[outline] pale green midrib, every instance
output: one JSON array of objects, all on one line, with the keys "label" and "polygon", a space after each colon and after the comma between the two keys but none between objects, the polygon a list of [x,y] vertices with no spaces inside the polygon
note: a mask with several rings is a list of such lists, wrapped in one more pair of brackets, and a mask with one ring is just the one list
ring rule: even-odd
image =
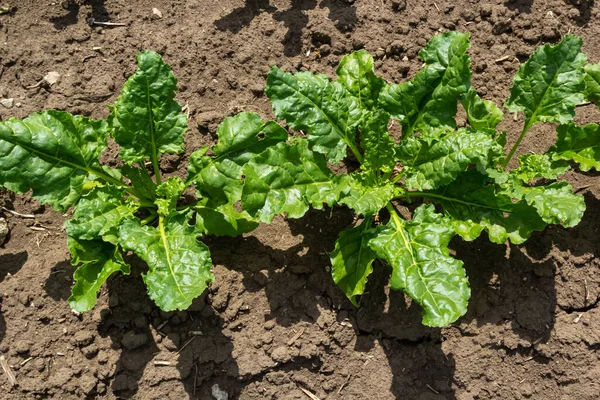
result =
[{"label": "pale green midrib", "polygon": [[185,300],[189,301],[190,299],[186,296],[181,287],[177,279],[172,265],[171,258],[171,251],[167,240],[167,236],[164,227],[164,217],[159,216],[159,222],[158,227],[162,243],[165,250],[165,254],[166,262],[173,280],[179,292]]},{"label": "pale green midrib", "polygon": [[449,197],[443,195],[427,192],[416,191],[414,192],[405,192],[402,197],[406,196],[413,197],[420,197],[433,198],[443,200],[450,202],[462,204],[471,207],[475,207],[488,209],[496,211],[511,213],[515,210],[509,210],[501,208],[489,206],[477,203],[471,202]]},{"label": "pale green midrib", "polygon": [[133,189],[123,182],[121,182],[102,171],[89,166],[83,157],[84,164],[83,166],[58,157],[57,156],[42,152],[19,141],[10,141],[3,138],[0,140],[2,140],[24,149],[45,161],[49,159],[57,163],[54,165],[63,164],[77,170],[80,170],[100,177],[103,179],[120,187],[126,188],[127,191],[137,196],[137,194]]},{"label": "pale green midrib", "polygon": [[[393,221],[396,228],[396,231],[400,233],[405,248],[409,251],[411,258],[412,262],[412,266],[414,266],[425,289],[434,304],[436,309],[439,311],[439,306],[434,296],[429,289],[428,285],[424,283],[427,281],[423,277],[419,268],[412,248],[411,243],[406,237],[404,233],[404,226],[400,218],[391,204],[392,203],[388,203],[386,207],[391,216]],[[418,300],[423,300],[424,296]],[[407,269],[411,267],[409,266]]]},{"label": "pale green midrib", "polygon": [[362,164],[363,159],[359,152],[357,151],[356,147],[352,141],[350,141],[348,137],[346,137],[340,129],[337,124],[335,124],[325,112],[316,104],[310,98],[305,95],[298,89],[286,83],[283,79],[279,79],[280,82],[308,101],[311,104],[324,116],[331,126],[335,129],[336,133],[346,144],[351,150],[354,154],[358,161]]},{"label": "pale green midrib", "polygon": [[511,149],[509,154],[506,158],[502,165],[505,170],[514,155],[520,144],[527,133],[531,127],[535,124],[535,120],[540,109],[540,106],[544,100],[548,92],[555,82],[557,77],[561,72],[562,68],[566,62],[564,57],[559,67],[554,74],[552,79],[549,85],[545,88],[544,92],[536,106],[535,110],[531,116],[526,122],[524,127],[519,137]]},{"label": "pale green midrib", "polygon": [[152,108],[152,101],[150,93],[150,84],[146,75],[143,76],[146,82],[145,89],[146,87],[146,93],[148,108],[148,113],[150,130],[151,140],[151,160],[156,178],[157,184],[161,184],[161,180],[160,171],[158,163],[158,154],[156,144],[156,135],[154,122],[154,118]]}]

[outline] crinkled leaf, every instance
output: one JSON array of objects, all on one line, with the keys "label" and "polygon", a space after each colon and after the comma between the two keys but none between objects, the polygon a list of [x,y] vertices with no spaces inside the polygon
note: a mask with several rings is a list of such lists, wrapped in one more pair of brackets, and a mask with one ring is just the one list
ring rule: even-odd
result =
[{"label": "crinkled leaf", "polygon": [[497,135],[496,126],[503,120],[504,115],[501,109],[492,102],[488,100],[482,100],[474,89],[471,88],[467,94],[461,97],[461,103],[467,114],[467,117],[469,124],[474,131],[487,133],[493,137]]},{"label": "crinkled leaf", "polygon": [[361,167],[366,170],[380,170],[384,172],[388,172],[392,171],[396,163],[395,150],[395,142],[388,132],[387,127],[390,117],[387,113],[381,110],[377,110],[372,113],[362,126],[360,136],[361,140],[360,144],[364,151],[364,158]]},{"label": "crinkled leaf", "polygon": [[93,188],[82,196],[75,208],[73,214],[73,218],[65,222],[65,227],[69,236],[81,240],[92,240],[103,236],[118,227],[123,220],[133,218],[133,214],[137,207],[133,204],[125,200],[125,190],[111,185],[107,186],[99,184],[95,181],[89,182]]},{"label": "crinkled leaf", "polygon": [[292,218],[298,218],[304,215],[310,206],[319,209],[325,204],[332,205],[339,199],[340,190],[345,189],[334,180],[334,176],[327,166],[325,157],[310,150],[308,144],[305,140],[298,140],[294,144],[280,143],[268,149],[244,166],[245,181],[243,189],[242,202],[243,207],[252,217],[257,217],[264,222],[270,222],[275,214],[285,213]]},{"label": "crinkled leaf", "polygon": [[343,84],[350,94],[358,100],[358,104],[362,111],[372,110],[377,104],[380,91],[385,85],[385,81],[379,77],[374,72],[374,64],[373,57],[365,50],[359,50],[351,54],[345,56],[341,61],[336,71],[338,77],[338,81]]},{"label": "crinkled leaf", "polygon": [[386,205],[395,195],[396,186],[389,181],[381,185],[376,182],[373,173],[351,174],[348,180],[344,183],[349,189],[344,190],[345,193],[338,202],[346,205],[360,215],[374,215]]},{"label": "crinkled leaf", "polygon": [[128,79],[115,103],[111,108],[111,114],[108,119],[115,141],[122,147],[121,158],[128,163],[141,162],[149,158],[153,163],[157,161],[159,155],[164,153],[175,154],[183,152],[183,135],[187,128],[187,116],[181,112],[181,107],[174,99],[177,88],[177,81],[168,64],[164,62],[159,54],[151,51],[144,51],[137,54],[138,68],[134,74]]},{"label": "crinkled leaf", "polygon": [[454,230],[465,240],[470,241],[476,239],[483,230],[487,230],[490,241],[497,243],[503,243],[508,239],[515,244],[520,244],[527,240],[533,231],[542,231],[546,225],[539,215],[536,209],[524,200],[513,202],[512,196],[496,192],[496,186],[487,182],[485,176],[474,169],[462,173],[452,184],[431,192],[424,192],[423,196],[442,206],[445,215],[450,218]]},{"label": "crinkled leaf", "polygon": [[407,188],[422,190],[434,189],[450,183],[471,164],[477,164],[485,168],[490,162],[491,155],[500,151],[492,138],[484,133],[470,133],[464,130],[460,130],[446,135],[431,143],[418,137],[405,138],[398,149],[398,156],[400,160],[405,165],[406,181]]},{"label": "crinkled leaf", "polygon": [[157,185],[153,182],[149,175],[147,171],[126,164],[121,167],[122,174],[130,180],[133,187],[148,200],[153,201],[156,195],[155,194]]},{"label": "crinkled leaf", "polygon": [[143,276],[150,298],[164,311],[183,310],[189,307],[194,299],[204,292],[208,283],[214,280],[211,270],[211,260],[208,248],[202,243],[197,240],[198,233],[194,227],[188,224],[189,214],[179,214],[174,212],[165,217],[160,216],[158,227],[142,226],[137,219],[124,221],[119,230],[120,245],[126,250],[133,251],[148,264],[149,270]]},{"label": "crinkled leaf", "polygon": [[204,234],[213,234],[217,236],[230,236],[234,237],[253,230],[258,226],[258,222],[253,220],[247,213],[238,211],[231,205],[227,205],[221,206],[215,209],[205,205],[200,205],[194,208],[196,212],[196,229]]},{"label": "crinkled leaf", "polygon": [[582,128],[572,123],[566,125],[562,125],[557,128],[557,142],[548,152],[554,160],[571,160],[577,163],[582,171],[588,171],[593,168],[600,172],[600,127],[595,124],[589,124]]},{"label": "crinkled leaf", "polygon": [[526,132],[535,122],[557,122],[563,124],[571,120],[575,114],[574,109],[576,105],[582,102],[584,98],[582,93],[585,88],[583,68],[587,58],[581,51],[582,40],[575,35],[567,34],[560,43],[554,46],[547,44],[535,51],[526,63],[522,64],[514,78],[510,96],[506,103],[507,109],[511,112],[524,112]]},{"label": "crinkled leaf", "polygon": [[353,147],[356,128],[362,117],[358,102],[346,89],[340,82],[331,82],[326,75],[314,75],[308,72],[300,72],[294,75],[282,71],[274,66],[269,73],[267,79],[266,92],[271,101],[274,111],[278,118],[283,119],[294,129],[303,131],[309,134],[307,138],[315,151],[325,154],[328,161],[336,163],[342,160],[346,155],[347,146]]},{"label": "crinkled leaf", "polygon": [[398,216],[394,216],[388,224],[377,228],[368,244],[378,257],[386,261],[393,269],[390,285],[392,289],[404,292],[421,306],[424,326],[443,327],[453,322],[466,313],[470,290],[462,262],[451,257],[448,250],[448,243],[455,234],[451,225],[442,215],[435,213],[433,205],[423,205],[416,209],[412,221],[401,220]]},{"label": "crinkled leaf", "polygon": [[176,208],[177,202],[182,194],[186,187],[185,183],[179,177],[170,177],[168,180],[157,186],[156,193],[157,199],[154,201],[158,208],[158,213],[163,216],[167,216]]},{"label": "crinkled leaf", "polygon": [[351,229],[340,232],[333,251],[330,256],[332,267],[332,274],[334,281],[342,290],[354,305],[359,306],[356,297],[363,294],[365,289],[368,277],[372,271],[372,264],[376,257],[372,250],[368,247],[367,243],[370,238],[364,233],[371,228],[371,221],[369,216],[359,225]]},{"label": "crinkled leaf", "polygon": [[82,264],[74,271],[75,284],[72,289],[72,293],[68,300],[72,309],[78,312],[83,312],[91,310],[94,306],[96,302],[98,292],[109,276],[116,272],[121,272],[125,274],[130,274],[130,266],[124,262],[122,255],[118,248],[114,245],[100,240],[81,240],[68,236],[68,247],[72,255],[72,265]]},{"label": "crinkled leaf", "polygon": [[523,199],[537,210],[538,215],[548,224],[560,224],[567,228],[575,226],[579,223],[585,211],[586,207],[583,196],[574,194],[570,185],[566,182],[556,182],[546,186],[528,186],[514,180],[509,180],[508,184],[505,186],[508,193],[518,199]]},{"label": "crinkled leaf", "polygon": [[200,196],[208,196],[216,205],[232,204],[241,199],[243,183],[242,178],[242,166],[252,158],[266,149],[287,139],[288,132],[273,121],[264,122],[258,114],[252,113],[242,113],[226,118],[217,128],[218,144],[212,150],[216,157],[207,156],[208,147],[201,148],[192,153],[189,161],[187,183],[195,184]]},{"label": "crinkled leaf", "polygon": [[433,38],[426,47],[419,52],[419,56],[425,63],[424,68],[409,82],[387,86],[382,90],[379,100],[385,110],[400,121],[403,127],[403,137],[409,137],[415,132],[426,134],[433,128],[439,128],[452,130],[456,128],[455,116],[457,112],[457,102],[460,96],[468,92],[470,85],[470,60],[466,52],[469,46],[469,35],[457,32],[448,32]]},{"label": "crinkled leaf", "polygon": [[23,120],[13,119],[0,123],[0,185],[20,194],[32,189],[33,197],[43,203],[47,203],[57,210],[64,212],[79,199],[86,177],[92,173],[99,176],[105,175],[98,162],[99,155],[106,149],[107,124],[102,121],[95,121],[79,116],[73,116],[67,113],[58,111],[47,111],[33,114]]},{"label": "crinkled leaf", "polygon": [[586,100],[592,102],[600,107],[600,64],[589,64],[584,67],[585,75],[585,85],[584,96]]},{"label": "crinkled leaf", "polygon": [[548,154],[537,154],[526,154],[519,156],[519,167],[510,173],[514,173],[513,174],[524,182],[529,182],[539,178],[552,179],[556,179],[564,173],[570,168],[567,162],[559,160],[553,162]]}]

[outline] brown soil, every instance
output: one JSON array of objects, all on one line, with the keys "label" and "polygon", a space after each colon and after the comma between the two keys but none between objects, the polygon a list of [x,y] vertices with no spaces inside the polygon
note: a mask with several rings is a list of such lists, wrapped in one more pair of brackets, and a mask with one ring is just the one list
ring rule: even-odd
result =
[{"label": "brown soil", "polygon": [[[22,213],[35,213],[35,221],[5,213],[11,233],[0,251],[0,351],[14,371],[19,386],[11,388],[4,374],[0,373],[0,397],[8,399],[51,398],[213,399],[213,387],[225,391],[231,399],[309,399],[303,388],[321,399],[600,399],[600,192],[597,173],[571,173],[567,179],[584,193],[588,209],[581,224],[573,229],[549,228],[520,247],[493,245],[485,237],[468,244],[456,239],[451,246],[466,265],[473,292],[468,314],[446,330],[422,327],[418,308],[384,287],[390,270],[379,264],[359,310],[353,307],[331,281],[327,252],[332,250],[338,232],[352,223],[352,214],[343,208],[311,213],[300,221],[279,219],[241,238],[209,238],[217,281],[187,312],[161,313],[148,298],[139,275],[144,267],[133,258],[134,274],[111,278],[94,310],[82,316],[73,315],[66,301],[73,281],[61,215],[24,196],[0,193],[0,204]],[[104,119],[126,77],[134,71],[137,50],[152,49],[162,53],[180,80],[179,102],[190,105],[190,129],[187,135],[187,155],[198,146],[213,143],[216,126],[225,117],[241,111],[255,111],[272,119],[270,106],[263,92],[265,74],[272,64],[289,71],[304,70],[332,74],[343,54],[364,47],[377,57],[377,71],[389,81],[403,81],[421,68],[416,53],[436,32],[455,29],[471,32],[474,85],[483,97],[503,104],[516,69],[540,43],[555,42],[568,31],[583,36],[589,61],[600,62],[600,31],[595,1],[575,0],[464,1],[342,0],[101,1],[8,1],[13,11],[0,17],[0,98],[15,98],[14,108],[0,108],[1,119],[54,108]],[[530,134],[522,151],[545,148],[551,143],[552,127],[545,126]],[[166,172],[184,172],[187,156],[164,158],[162,166]],[[580,122],[598,121],[599,113],[591,106],[578,108]],[[60,83],[31,88],[51,70],[61,73]],[[508,116],[504,126],[513,141],[523,121]],[[88,25],[89,19],[126,23],[127,27],[105,28]],[[153,6],[162,11],[162,19],[152,13]]]}]

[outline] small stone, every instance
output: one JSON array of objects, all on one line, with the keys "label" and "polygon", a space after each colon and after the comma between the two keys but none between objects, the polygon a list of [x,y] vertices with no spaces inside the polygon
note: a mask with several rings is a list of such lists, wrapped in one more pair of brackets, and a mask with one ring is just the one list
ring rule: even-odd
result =
[{"label": "small stone", "polygon": [[81,347],[90,345],[94,340],[95,338],[95,334],[89,331],[80,331],[75,334],[74,339],[76,344]]},{"label": "small stone", "polygon": [[84,393],[84,394],[89,395],[93,392],[96,386],[97,382],[97,381],[93,376],[86,374],[87,375],[83,375],[79,380],[79,383],[81,388]]},{"label": "small stone", "polygon": [[22,341],[17,341],[14,346],[14,350],[19,354],[29,353],[32,345],[32,342],[20,340]]},{"label": "small stone", "polygon": [[275,348],[271,354],[271,358],[276,362],[281,363],[285,363],[290,361],[291,359],[291,355],[287,347],[285,346],[280,346],[276,348]]},{"label": "small stone", "polygon": [[211,388],[211,393],[215,400],[228,400],[229,397],[227,392],[221,389],[220,389],[219,385],[215,383]]},{"label": "small stone", "polygon": [[136,334],[133,331],[127,332],[121,341],[121,343],[124,347],[129,350],[133,350],[143,346],[148,342],[148,336],[145,334]]},{"label": "small stone", "polygon": [[275,326],[275,321],[271,320],[267,321],[266,321],[264,325],[264,329],[268,330],[272,330]]},{"label": "small stone", "polygon": [[81,351],[84,355],[86,358],[91,359],[95,357],[98,354],[99,350],[98,346],[94,344],[82,348]]},{"label": "small stone", "polygon": [[155,16],[159,19],[163,17],[162,13],[159,9],[155,8],[152,8],[152,11]]},{"label": "small stone", "polygon": [[0,100],[0,104],[5,107],[8,108],[12,108],[14,104],[14,99],[12,98],[5,98],[7,99],[2,99]]},{"label": "small stone", "polygon": [[392,0],[392,7],[393,11],[397,12],[402,11],[406,8],[406,0]]},{"label": "small stone", "polygon": [[100,364],[104,364],[108,362],[109,358],[109,356],[107,352],[103,350],[101,352],[100,350],[97,356],[97,360]]},{"label": "small stone", "polygon": [[9,232],[8,225],[5,219],[0,217],[0,245],[2,245],[6,239],[7,236]]},{"label": "small stone", "polygon": [[569,18],[573,19],[577,19],[580,18],[581,15],[579,9],[575,8],[571,8],[568,12],[567,14]]}]

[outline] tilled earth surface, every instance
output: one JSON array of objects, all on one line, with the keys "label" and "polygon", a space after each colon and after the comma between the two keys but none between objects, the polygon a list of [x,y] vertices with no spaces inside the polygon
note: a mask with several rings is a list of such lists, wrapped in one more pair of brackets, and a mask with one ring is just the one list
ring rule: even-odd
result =
[{"label": "tilled earth surface", "polygon": [[[390,270],[379,263],[357,310],[332,283],[327,253],[333,249],[338,232],[353,223],[352,213],[342,208],[311,212],[301,220],[278,219],[241,238],[207,238],[213,257],[216,282],[187,312],[163,313],[148,299],[140,276],[145,266],[132,258],[133,274],[111,278],[93,311],[83,315],[72,314],[67,303],[73,274],[62,225],[65,217],[27,197],[0,191],[0,205],[23,214],[35,214],[34,220],[3,213],[11,232],[0,251],[0,350],[19,383],[13,388],[0,372],[0,397],[8,399],[134,398],[139,399],[212,399],[226,393],[230,399],[310,399],[308,392],[320,399],[600,399],[600,192],[598,173],[572,173],[566,178],[584,195],[588,208],[582,222],[575,229],[549,228],[520,247],[493,245],[483,237],[471,243],[452,241],[453,252],[465,262],[473,293],[468,313],[450,328],[431,329],[421,326],[419,310],[401,295],[385,288]],[[275,64],[288,71],[308,70],[332,75],[343,54],[363,47],[375,55],[377,72],[388,81],[401,82],[413,76],[421,65],[416,54],[434,34],[448,30],[470,31],[472,44],[473,83],[482,97],[504,103],[513,74],[539,44],[556,42],[567,32],[581,35],[590,62],[600,62],[599,10],[592,0],[495,1],[313,0],[129,1],[8,1],[12,11],[0,16],[0,99],[14,98],[12,108],[0,106],[1,120],[51,108],[104,119],[125,79],[135,70],[135,54],[142,49],[159,50],[179,78],[179,102],[189,107],[190,117],[186,156],[164,158],[160,164],[164,173],[183,174],[189,153],[202,145],[213,144],[216,127],[223,118],[241,111],[255,111],[267,118],[274,118],[263,88],[269,67]],[[552,142],[553,126],[536,127],[521,150],[545,150]],[[594,106],[578,107],[578,122],[598,122],[600,115]],[[514,142],[523,121],[508,114],[502,126]],[[40,81],[51,70],[60,73],[60,80],[52,86]],[[111,28],[93,25],[93,20],[127,24]],[[112,147],[107,161],[117,153]]]}]

